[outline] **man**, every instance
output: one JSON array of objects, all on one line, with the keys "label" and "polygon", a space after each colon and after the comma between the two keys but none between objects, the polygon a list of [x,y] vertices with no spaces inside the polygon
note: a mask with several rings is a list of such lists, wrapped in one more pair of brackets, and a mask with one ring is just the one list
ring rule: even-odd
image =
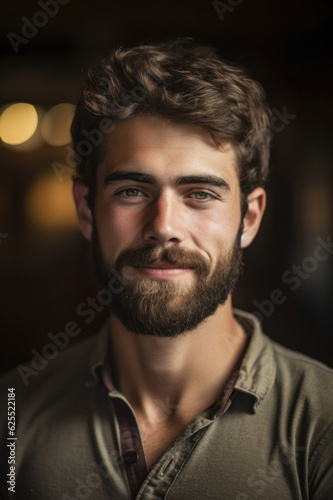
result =
[{"label": "man", "polygon": [[[16,415],[16,442],[8,434],[6,418],[3,450],[15,450],[15,470],[10,470],[8,452],[2,461],[8,480],[2,487],[3,498],[10,498],[10,480],[14,481],[17,498],[32,499],[221,499],[329,499],[333,496],[332,371],[320,363],[276,345],[264,335],[256,317],[232,308],[231,295],[241,268],[242,249],[250,245],[259,228],[265,207],[264,183],[267,177],[270,115],[261,87],[239,69],[223,63],[212,49],[182,40],[130,49],[119,48],[90,73],[73,121],[72,132],[77,164],[74,193],[80,227],[91,244],[93,262],[100,287],[108,299],[110,318],[102,333],[67,350],[28,380],[20,369],[1,380],[4,390],[15,387]],[[89,310],[81,308],[80,315],[89,314]]]}]

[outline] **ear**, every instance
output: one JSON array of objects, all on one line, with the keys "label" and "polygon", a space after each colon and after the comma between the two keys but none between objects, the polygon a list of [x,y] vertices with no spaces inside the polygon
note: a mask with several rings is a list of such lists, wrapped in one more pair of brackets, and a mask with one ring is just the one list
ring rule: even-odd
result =
[{"label": "ear", "polygon": [[247,197],[248,209],[245,215],[244,220],[244,227],[243,232],[241,238],[241,247],[244,248],[250,245],[254,239],[259,229],[264,212],[266,204],[266,193],[264,189],[260,187],[258,187],[251,192]]},{"label": "ear", "polygon": [[88,205],[87,201],[88,187],[83,184],[79,181],[75,180],[73,184],[73,193],[77,212],[79,224],[82,232],[85,237],[89,240],[91,240],[93,228],[93,218],[92,213]]}]

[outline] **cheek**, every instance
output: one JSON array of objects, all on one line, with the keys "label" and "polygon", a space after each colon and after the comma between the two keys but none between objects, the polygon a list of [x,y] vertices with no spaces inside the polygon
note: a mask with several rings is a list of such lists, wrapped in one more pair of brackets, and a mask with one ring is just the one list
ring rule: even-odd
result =
[{"label": "cheek", "polygon": [[208,213],[196,214],[195,220],[188,221],[188,227],[193,228],[192,233],[192,237],[198,247],[209,253],[210,257],[215,256],[225,249],[231,247],[234,243],[238,232],[240,221],[240,210],[239,206],[234,207],[224,206],[220,208],[222,209],[215,212]]},{"label": "cheek", "polygon": [[105,208],[100,210],[96,219],[99,222],[96,222],[99,236],[101,244],[106,253],[117,256],[125,248],[133,247],[138,237],[138,232],[139,224],[135,217],[127,215],[124,210],[110,209],[106,210]]}]

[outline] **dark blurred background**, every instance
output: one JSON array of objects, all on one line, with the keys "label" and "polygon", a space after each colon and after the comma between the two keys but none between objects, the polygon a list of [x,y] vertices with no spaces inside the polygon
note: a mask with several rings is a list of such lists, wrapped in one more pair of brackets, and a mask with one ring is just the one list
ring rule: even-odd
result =
[{"label": "dark blurred background", "polygon": [[[89,297],[96,297],[96,290],[89,266],[88,246],[78,230],[71,194],[71,163],[68,130],[73,108],[79,97],[86,68],[114,47],[180,36],[192,36],[196,41],[214,45],[226,60],[242,65],[265,87],[268,101],[274,110],[272,123],[273,139],[267,210],[260,233],[251,247],[245,251],[245,270],[234,296],[234,305],[262,316],[265,332],[282,344],[305,353],[333,366],[333,322],[331,312],[333,291],[332,204],[332,98],[333,78],[332,55],[333,10],[332,1],[268,0],[229,0],[218,2],[195,0],[159,2],[155,1],[41,0],[8,2],[1,15],[0,150],[0,236],[1,372],[32,357],[31,349],[40,352],[49,341],[48,333],[62,332],[69,321],[75,321],[82,331],[71,343],[97,331],[105,319],[105,311],[96,312],[96,318],[89,324],[77,314],[77,307]],[[321,243],[320,253],[314,252]]]}]

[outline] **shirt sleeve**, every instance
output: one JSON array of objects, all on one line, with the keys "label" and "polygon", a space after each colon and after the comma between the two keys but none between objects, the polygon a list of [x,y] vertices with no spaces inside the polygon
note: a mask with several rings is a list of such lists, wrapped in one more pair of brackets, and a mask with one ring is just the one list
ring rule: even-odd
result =
[{"label": "shirt sleeve", "polygon": [[310,500],[332,500],[333,496],[333,422],[321,439],[312,455],[310,459],[312,473],[309,476],[309,482]]}]

